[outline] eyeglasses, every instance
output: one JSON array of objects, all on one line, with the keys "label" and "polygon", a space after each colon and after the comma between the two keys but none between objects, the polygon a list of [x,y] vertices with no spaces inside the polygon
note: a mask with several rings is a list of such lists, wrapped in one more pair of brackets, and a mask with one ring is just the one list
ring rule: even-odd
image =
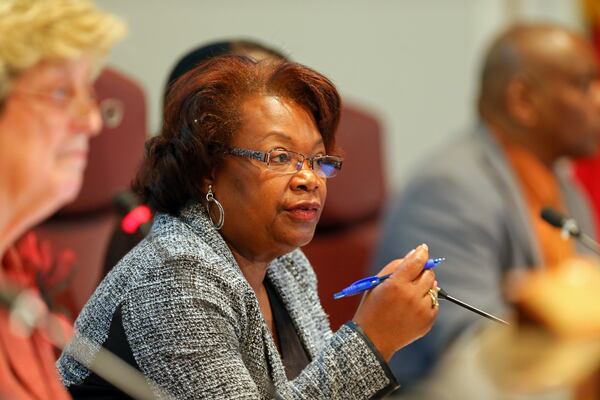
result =
[{"label": "eyeglasses", "polygon": [[97,96],[92,86],[88,89],[81,93],[77,93],[73,90],[61,88],[46,92],[31,91],[22,89],[14,90],[16,94],[27,96],[41,100],[57,108],[68,111],[75,114],[78,107],[81,107],[82,101],[85,101],[86,105],[92,104],[97,105]]},{"label": "eyeglasses", "polygon": [[343,164],[343,160],[341,157],[326,155],[320,155],[308,157],[300,153],[295,152],[279,148],[275,148],[265,153],[264,152],[241,148],[232,147],[227,151],[232,155],[253,159],[266,163],[268,169],[286,174],[292,174],[296,173],[302,169],[306,159],[310,168],[314,171],[317,176],[324,178],[331,178],[337,175]]}]

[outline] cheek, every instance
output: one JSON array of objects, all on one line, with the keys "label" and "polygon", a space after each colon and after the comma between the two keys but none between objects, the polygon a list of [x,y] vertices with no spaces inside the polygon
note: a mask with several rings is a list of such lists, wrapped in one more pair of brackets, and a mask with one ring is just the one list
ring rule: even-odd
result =
[{"label": "cheek", "polygon": [[554,117],[560,121],[562,125],[571,126],[571,129],[578,127],[582,127],[587,123],[589,123],[594,114],[597,112],[594,108],[589,98],[580,92],[571,92],[564,95],[562,99],[555,108],[554,113],[555,111]]},{"label": "cheek", "polygon": [[76,136],[70,128],[70,119],[58,113],[45,113],[44,115],[40,115],[39,118],[40,123],[38,128],[41,132],[39,134],[44,136],[45,140],[44,140],[48,154],[48,156],[58,158],[61,152],[69,146]]},{"label": "cheek", "polygon": [[322,204],[322,208],[323,208],[326,202],[327,194],[327,181],[325,180],[323,180],[323,182],[321,186],[319,188],[319,194]]}]

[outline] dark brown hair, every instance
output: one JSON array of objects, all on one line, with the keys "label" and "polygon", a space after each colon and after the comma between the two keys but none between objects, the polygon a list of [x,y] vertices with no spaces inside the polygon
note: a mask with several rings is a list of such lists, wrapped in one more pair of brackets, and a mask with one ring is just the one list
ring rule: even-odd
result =
[{"label": "dark brown hair", "polygon": [[335,150],[335,133],[339,120],[341,101],[335,86],[326,77],[307,67],[293,62],[284,62],[277,60],[265,60],[258,62],[248,57],[227,55],[215,58],[199,65],[182,76],[173,84],[167,96],[162,133],[147,141],[145,158],[132,187],[153,210],[177,215],[182,207],[191,200],[200,199],[203,195],[201,186],[203,181],[223,160],[226,149],[241,126],[240,108],[244,100],[255,95],[273,95],[292,100],[311,114],[322,137],[327,153]]}]

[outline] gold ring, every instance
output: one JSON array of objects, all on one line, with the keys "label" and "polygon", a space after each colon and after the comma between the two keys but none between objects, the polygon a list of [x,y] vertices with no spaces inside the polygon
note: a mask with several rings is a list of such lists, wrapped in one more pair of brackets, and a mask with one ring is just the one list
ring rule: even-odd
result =
[{"label": "gold ring", "polygon": [[438,292],[437,288],[430,288],[428,292],[430,296],[432,303],[432,309],[438,308],[439,306],[438,296]]}]

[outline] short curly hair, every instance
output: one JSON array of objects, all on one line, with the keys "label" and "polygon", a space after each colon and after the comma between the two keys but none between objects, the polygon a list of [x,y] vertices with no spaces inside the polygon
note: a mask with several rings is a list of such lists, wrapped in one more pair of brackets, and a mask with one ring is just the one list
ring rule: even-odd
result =
[{"label": "short curly hair", "polygon": [[99,10],[88,0],[1,0],[0,5],[0,101],[4,100],[9,93],[13,81],[19,74],[46,59],[74,59],[86,54],[97,55],[100,59],[126,32],[125,24],[115,17]]},{"label": "short curly hair", "polygon": [[327,152],[331,154],[335,149],[335,135],[340,116],[341,100],[336,88],[331,81],[319,73],[298,63],[267,59],[260,61],[244,56],[234,55],[218,56],[199,65],[182,76],[172,85],[167,96],[163,127],[161,133],[147,141],[145,158],[133,184],[133,190],[155,211],[176,215],[188,202],[202,199],[202,182],[214,169],[218,168],[226,154],[226,149],[241,126],[241,105],[248,97],[260,95],[276,96],[291,100],[307,111],[312,117],[322,137]]}]

